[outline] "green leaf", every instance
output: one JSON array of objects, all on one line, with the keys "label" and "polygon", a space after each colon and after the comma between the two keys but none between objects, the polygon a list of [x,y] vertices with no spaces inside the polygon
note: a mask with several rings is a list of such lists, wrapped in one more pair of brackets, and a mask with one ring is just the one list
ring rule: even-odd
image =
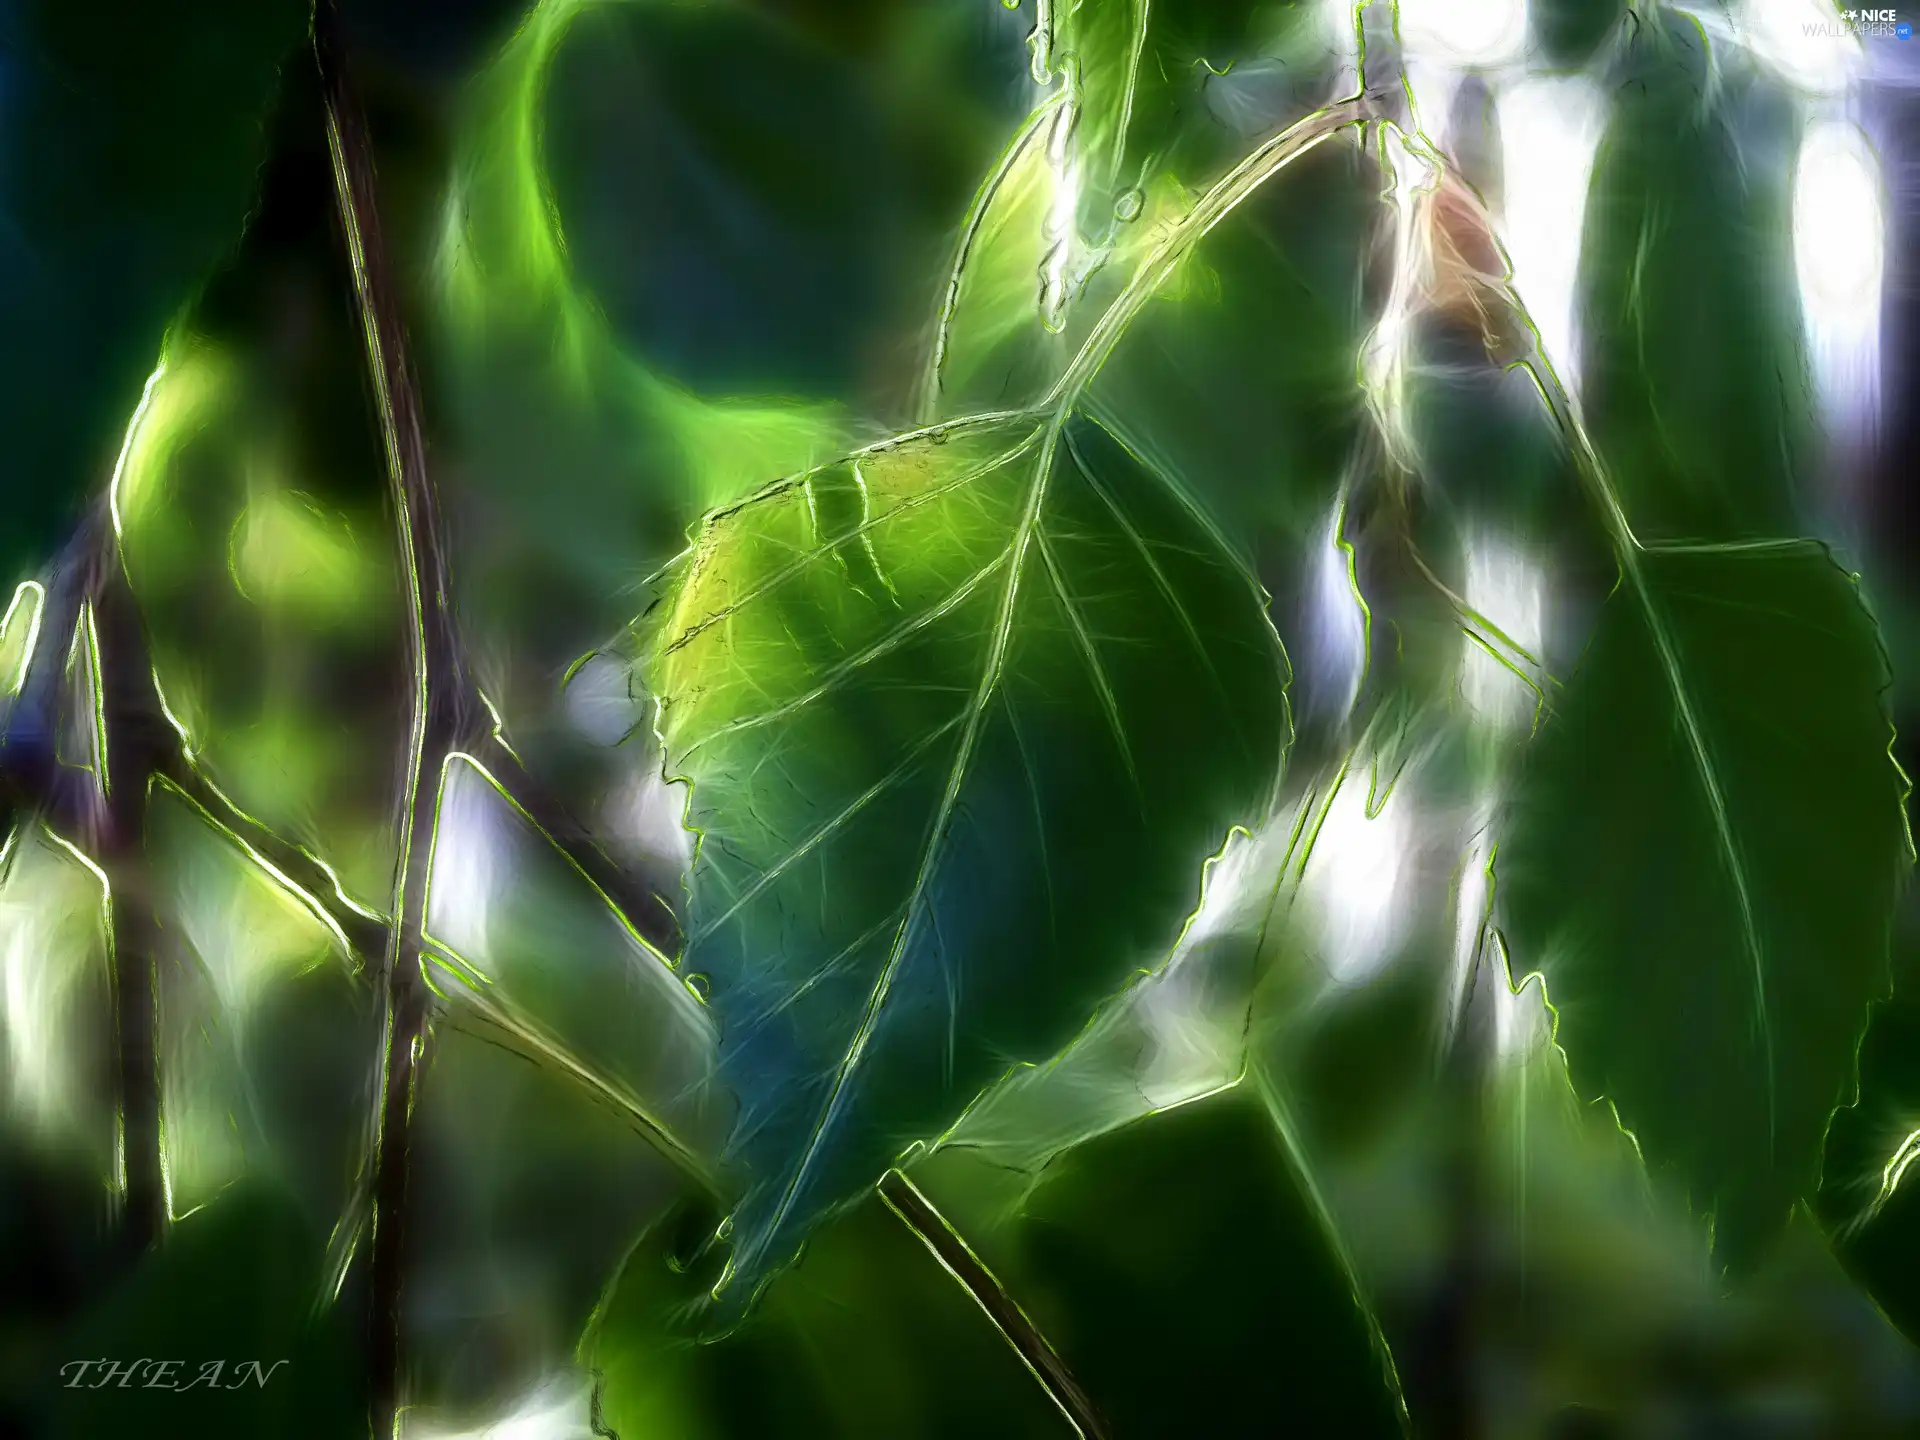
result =
[{"label": "green leaf", "polygon": [[1607,38],[1612,35],[1627,13],[1626,0],[1534,0],[1527,13],[1531,41],[1538,46],[1550,63],[1557,66],[1574,66],[1586,62]]},{"label": "green leaf", "polygon": [[[410,1132],[409,1217],[420,1217],[410,1230],[401,1320],[408,1365],[409,1402],[427,1433],[484,1434],[483,1416],[496,1421],[574,1360],[574,1346],[636,1238],[674,1208],[684,1192],[684,1179],[619,1107],[562,1068],[535,1063],[461,1008],[436,1014]],[[655,1431],[622,1429],[624,1440],[644,1440]]]},{"label": "green leaf", "polygon": [[927,1247],[873,1195],[816,1233],[799,1264],[776,1280],[751,1318],[717,1342],[697,1343],[687,1323],[720,1273],[723,1255],[702,1248],[718,1217],[704,1206],[690,1206],[649,1232],[629,1256],[581,1346],[581,1359],[603,1374],[600,1410],[610,1430],[623,1437],[672,1436],[689,1440],[894,1440],[908,1436],[952,1440],[989,1436],[1018,1440],[1067,1440],[1074,1432],[1001,1333]]},{"label": "green leaf", "polygon": [[165,327],[203,275],[238,237],[255,190],[265,113],[277,88],[279,66],[304,35],[309,7],[300,0],[206,0],[162,6],[127,0],[26,0],[0,13],[0,52],[6,56],[0,127],[6,149],[0,175],[0,312],[6,315],[8,350],[0,381],[0,425],[9,437],[0,583],[10,587],[77,514],[76,499],[104,483]]},{"label": "green leaf", "polygon": [[1920,1153],[1920,973],[1916,973],[1912,896],[1897,949],[1894,994],[1875,1005],[1859,1057],[1860,1087],[1857,1102],[1835,1114],[1826,1138],[1816,1211],[1843,1266],[1910,1340],[1920,1337],[1920,1173],[1912,1168]]},{"label": "green leaf", "polygon": [[1012,1061],[1052,1055],[1133,970],[1162,962],[1198,898],[1200,866],[1235,826],[1266,814],[1287,740],[1286,661],[1257,588],[1210,529],[1097,424],[1058,411],[982,417],[910,435],[780,483],[708,521],[658,631],[650,668],[669,773],[692,780],[689,823],[699,831],[685,968],[710,977],[726,1074],[744,1107],[733,1149],[751,1177],[733,1224],[736,1300],[787,1261],[811,1224],[873,1184],[907,1142],[935,1134]]},{"label": "green leaf", "polygon": [[347,946],[309,898],[291,889],[169,787],[156,784],[149,796],[146,849],[159,921],[153,954],[163,1149],[170,1211],[186,1214],[244,1176],[272,1180],[300,1200],[309,1223],[328,1229],[348,1208],[372,1097],[372,1068],[381,1046],[381,1009],[374,986],[353,969]]},{"label": "green leaf", "polygon": [[1301,1434],[1399,1436],[1407,1425],[1391,1360],[1317,1201],[1252,1086],[1243,1086],[1146,1117],[1068,1150],[1044,1168],[994,1226],[978,1201],[1006,1183],[981,1174],[963,1150],[939,1153],[916,1172],[931,1194],[976,1245],[1120,1439],[1181,1435],[1241,1436],[1270,1433],[1277,1417]]},{"label": "green leaf", "polygon": [[1882,694],[1887,675],[1875,628],[1851,581],[1815,543],[1629,551],[1622,585],[1605,606],[1589,649],[1526,760],[1497,862],[1515,963],[1544,971],[1576,1087],[1611,1100],[1651,1166],[1674,1171],[1697,1212],[1709,1219],[1722,1260],[1746,1261],[1813,1189],[1828,1115],[1847,1098],[1868,1003],[1888,989],[1888,925],[1910,859]]},{"label": "green leaf", "polygon": [[1376,167],[1361,151],[1339,139],[1303,159],[1284,180],[1255,194],[1204,239],[1133,325],[1091,387],[1090,406],[1103,422],[1183,484],[1244,553],[1266,557],[1326,518],[1348,456],[1362,432],[1364,404],[1355,361],[1370,322],[1363,289],[1367,236],[1379,209]]},{"label": "green leaf", "polygon": [[[1055,10],[1054,75],[1041,100],[984,181],[965,222],[922,401],[926,420],[1031,402],[1074,353],[1068,341],[1096,319],[1110,282],[1153,243],[1161,223],[1185,210],[1194,189],[1217,180],[1234,161],[1333,94],[1331,31],[1322,15],[1302,7],[1088,0]],[[1165,439],[1175,473],[1186,475],[1186,451],[1198,451],[1203,464],[1192,478],[1211,496],[1229,475],[1242,492],[1287,490],[1245,485],[1247,459],[1263,475],[1278,462],[1288,481],[1302,447],[1358,410],[1354,371],[1365,219],[1378,207],[1372,172],[1349,153],[1346,164],[1317,156],[1284,203],[1265,196],[1224,225],[1160,291],[1180,303],[1154,307],[1107,369],[1110,398],[1097,408],[1109,425],[1130,417],[1139,443],[1150,449]]]},{"label": "green leaf", "polygon": [[114,1092],[112,980],[103,875],[67,843],[37,821],[23,819],[0,838],[0,1003],[0,1026],[6,1035],[7,1125],[38,1144],[79,1160],[103,1188],[113,1185],[120,1125]]},{"label": "green leaf", "polygon": [[699,997],[513,800],[481,762],[463,752],[444,766],[424,912],[428,983],[464,1020],[487,1026],[497,1042],[586,1085],[638,1129],[690,1148],[680,1158],[712,1152],[723,1136],[728,1116],[712,1090],[714,1027]]},{"label": "green leaf", "polygon": [[1812,404],[1792,260],[1789,182],[1795,123],[1791,97],[1766,83],[1732,47],[1711,47],[1694,17],[1656,10],[1643,18],[1620,62],[1614,113],[1596,154],[1583,236],[1580,282],[1583,402],[1595,443],[1615,478],[1628,519],[1644,539],[1772,537],[1802,533],[1794,511],[1810,465]]}]

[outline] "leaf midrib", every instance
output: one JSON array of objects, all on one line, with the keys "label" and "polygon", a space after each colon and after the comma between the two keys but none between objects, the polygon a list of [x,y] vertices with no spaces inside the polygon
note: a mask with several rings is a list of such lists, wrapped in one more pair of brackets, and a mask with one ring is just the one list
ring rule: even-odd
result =
[{"label": "leaf midrib", "polygon": [[1068,407],[1062,406],[1046,418],[1045,433],[1019,524],[1007,548],[1008,575],[978,681],[939,807],[930,828],[889,953],[796,1168],[762,1234],[776,1234],[805,1182],[842,1105],[851,1078],[863,1060],[906,954],[908,937],[912,935],[924,905],[926,889],[944,848],[953,813],[969,772],[983,720],[1001,676],[1028,549],[1037,528]]}]

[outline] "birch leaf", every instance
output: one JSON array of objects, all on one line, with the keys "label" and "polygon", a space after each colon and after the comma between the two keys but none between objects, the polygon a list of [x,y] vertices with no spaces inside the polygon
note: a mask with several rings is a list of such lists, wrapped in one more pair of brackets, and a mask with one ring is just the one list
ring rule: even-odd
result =
[{"label": "birch leaf", "polygon": [[749,1178],[732,1226],[735,1302],[790,1259],[812,1224],[869,1188],[911,1142],[932,1138],[1011,1063],[1053,1055],[1133,970],[1163,961],[1198,899],[1202,864],[1238,825],[1266,813],[1288,739],[1287,663],[1257,588],[1226,546],[1163,481],[1090,420],[1060,411],[983,416],[907,436],[788,480],[710,519],[694,546],[651,657],[668,771],[693,782],[689,821],[702,835],[693,873],[686,971],[707,977],[722,1033],[721,1067],[742,1101],[732,1151]]}]

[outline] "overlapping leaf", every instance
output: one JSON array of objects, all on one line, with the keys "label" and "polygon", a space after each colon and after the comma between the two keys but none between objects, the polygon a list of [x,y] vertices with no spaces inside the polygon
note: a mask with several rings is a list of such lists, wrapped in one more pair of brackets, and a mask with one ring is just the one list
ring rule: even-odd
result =
[{"label": "overlapping leaf", "polygon": [[[1184,1434],[1235,1436],[1267,1434],[1278,1415],[1307,1434],[1387,1436],[1405,1434],[1406,1417],[1391,1359],[1326,1217],[1251,1081],[1234,1089],[1140,1119],[1063,1152],[1036,1175],[998,1175],[960,1150],[936,1155],[922,1167],[922,1181],[1052,1344],[1117,1440]],[[1011,1183],[1010,1203],[992,1203]]]}]

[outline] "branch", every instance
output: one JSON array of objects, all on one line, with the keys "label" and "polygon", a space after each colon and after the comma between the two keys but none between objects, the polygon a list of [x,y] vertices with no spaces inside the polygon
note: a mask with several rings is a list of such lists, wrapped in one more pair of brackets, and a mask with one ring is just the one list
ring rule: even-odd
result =
[{"label": "branch", "polygon": [[660,892],[670,880],[666,875],[635,877],[605,854],[590,830],[528,772],[516,754],[498,739],[489,751],[488,766],[499,785],[534,824],[644,940],[665,957],[677,957],[684,939],[674,911]]},{"label": "branch", "polygon": [[[61,844],[94,872],[103,886],[101,914],[109,977],[122,1238],[131,1258],[154,1244],[169,1221],[162,1137],[154,952],[159,928],[144,855],[147,795],[157,765],[171,750],[170,737],[148,674],[138,612],[121,576],[117,543],[102,516],[84,521],[50,573],[35,650],[9,712],[0,751],[0,820],[10,832],[23,816],[38,817]],[[72,705],[82,703],[91,711],[86,763],[63,762],[59,747]],[[69,663],[84,663],[83,685],[68,686]]]},{"label": "branch", "polygon": [[1002,1285],[922,1191],[902,1172],[896,1169],[885,1174],[878,1189],[882,1200],[926,1246],[942,1266],[965,1288],[1085,1440],[1106,1440],[1107,1432],[1097,1411],[1050,1343]]},{"label": "branch", "polygon": [[88,616],[97,657],[96,823],[89,827],[107,880],[106,939],[112,980],[117,1092],[125,1207],[124,1237],[131,1248],[144,1251],[158,1239],[170,1218],[164,1171],[155,966],[159,926],[145,853],[145,825],[149,789],[158,759],[169,750],[169,734],[148,677],[139,614],[121,577],[117,545],[102,544],[94,562]]},{"label": "branch", "polygon": [[387,989],[387,1038],[373,1162],[370,1275],[369,1379],[375,1433],[391,1433],[401,1401],[399,1296],[403,1275],[412,1109],[426,1050],[429,995],[421,969],[425,895],[437,799],[436,781],[446,756],[472,728],[470,696],[452,607],[437,504],[426,468],[419,393],[408,358],[405,330],[379,224],[372,147],[347,67],[342,23],[333,0],[320,0],[315,13],[314,40],[335,182],[335,197],[367,349],[367,367],[384,444],[408,610],[412,700],[399,822],[400,832],[384,971]]}]

